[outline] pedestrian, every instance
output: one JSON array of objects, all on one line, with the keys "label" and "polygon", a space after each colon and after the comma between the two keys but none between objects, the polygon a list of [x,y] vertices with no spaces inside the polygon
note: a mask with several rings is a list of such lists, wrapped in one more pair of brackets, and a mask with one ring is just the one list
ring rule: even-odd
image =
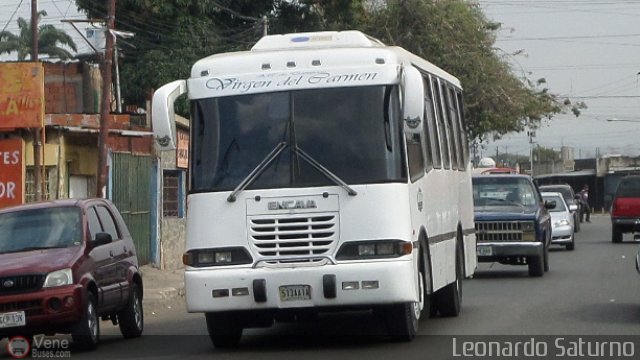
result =
[{"label": "pedestrian", "polygon": [[581,223],[585,217],[585,213],[586,215],[586,222],[590,222],[590,217],[591,209],[588,201],[589,195],[588,193],[589,189],[588,185],[585,184],[583,188],[579,193],[582,205],[581,208],[582,208],[581,215],[581,221],[580,219]]}]

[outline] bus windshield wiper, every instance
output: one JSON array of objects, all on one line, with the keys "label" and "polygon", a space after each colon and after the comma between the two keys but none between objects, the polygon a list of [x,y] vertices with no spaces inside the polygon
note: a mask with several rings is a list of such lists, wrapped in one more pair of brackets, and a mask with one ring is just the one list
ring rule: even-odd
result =
[{"label": "bus windshield wiper", "polygon": [[295,146],[295,150],[301,158],[307,162],[330,179],[340,186],[345,189],[349,195],[354,196],[358,193],[345,182],[336,175],[329,170],[297,146]]},{"label": "bus windshield wiper", "polygon": [[238,194],[257,179],[264,171],[273,160],[277,158],[288,145],[287,143],[283,141],[276,145],[276,146],[258,165],[233,191],[228,197],[227,200],[229,202],[234,202],[236,199]]}]

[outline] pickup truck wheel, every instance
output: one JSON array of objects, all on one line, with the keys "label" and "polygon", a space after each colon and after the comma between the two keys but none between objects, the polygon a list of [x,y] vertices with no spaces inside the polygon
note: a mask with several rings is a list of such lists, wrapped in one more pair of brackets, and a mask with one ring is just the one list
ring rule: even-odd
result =
[{"label": "pickup truck wheel", "polygon": [[548,272],[550,267],[549,266],[549,250],[548,245],[544,250],[543,260],[543,264],[544,272]]},{"label": "pickup truck wheel", "polygon": [[214,312],[212,313],[205,313],[206,324],[209,336],[214,346],[218,348],[229,348],[238,346],[239,343],[242,336],[243,328],[242,324],[236,318],[233,313],[227,312]]},{"label": "pickup truck wheel", "polygon": [[618,243],[622,242],[623,234],[619,227],[612,225],[612,242],[614,243]]},{"label": "pickup truck wheel", "polygon": [[141,336],[144,326],[144,319],[141,295],[137,284],[133,283],[131,288],[129,300],[125,308],[117,314],[120,331],[125,338],[135,338]]},{"label": "pickup truck wheel", "polygon": [[73,326],[71,333],[74,345],[84,350],[95,350],[97,347],[99,342],[100,332],[99,318],[97,314],[96,301],[94,296],[90,291],[87,296],[84,312],[80,321]]},{"label": "pickup truck wheel", "polygon": [[539,277],[543,276],[544,272],[543,256],[537,256],[533,257],[529,257],[527,258],[528,268],[529,275],[533,277]]}]

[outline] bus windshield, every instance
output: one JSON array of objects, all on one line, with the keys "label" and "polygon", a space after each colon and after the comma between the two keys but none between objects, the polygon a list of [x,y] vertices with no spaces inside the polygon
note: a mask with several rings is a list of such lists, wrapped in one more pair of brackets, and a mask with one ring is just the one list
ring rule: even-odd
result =
[{"label": "bus windshield", "polygon": [[247,189],[323,186],[336,185],[335,181],[300,157],[299,149],[349,185],[388,182],[407,182],[401,143],[400,108],[396,86],[371,86],[367,87],[331,88],[256,94],[192,100],[191,175],[191,192],[234,190],[279,144],[287,144],[286,148],[262,170],[257,178],[248,185]]}]

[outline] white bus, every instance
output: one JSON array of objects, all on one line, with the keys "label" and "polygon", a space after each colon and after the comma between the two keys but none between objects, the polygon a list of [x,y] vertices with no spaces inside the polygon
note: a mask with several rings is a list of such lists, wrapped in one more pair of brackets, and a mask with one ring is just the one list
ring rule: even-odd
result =
[{"label": "white bus", "polygon": [[388,46],[356,30],[264,36],[250,51],[212,55],[193,64],[190,79],[171,82],[154,92],[152,121],[157,142],[161,149],[175,149],[176,137],[173,103],[178,96],[187,93],[191,108],[186,250],[184,256],[187,311],[204,313],[210,337],[216,347],[233,346],[239,342],[244,328],[272,325],[274,319],[306,316],[327,310],[371,309],[385,319],[392,340],[411,340],[417,332],[419,320],[430,315],[456,316],[460,310],[463,278],[473,274],[477,264],[469,156],[463,114],[461,85],[455,77],[401,48]]}]

